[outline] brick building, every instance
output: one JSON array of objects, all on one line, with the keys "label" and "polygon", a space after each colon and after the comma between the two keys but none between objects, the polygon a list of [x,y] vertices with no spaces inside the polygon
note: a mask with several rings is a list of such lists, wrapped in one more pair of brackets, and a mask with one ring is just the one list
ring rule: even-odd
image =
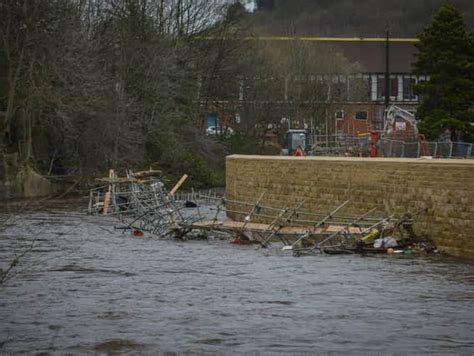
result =
[{"label": "brick building", "polygon": [[[217,124],[232,125],[231,117],[235,117],[234,124],[238,124],[245,105],[249,102],[257,102],[269,116],[269,122],[277,123],[281,118],[291,116],[289,107],[294,100],[292,93],[292,83],[299,81],[322,83],[331,87],[326,97],[322,97],[319,103],[309,100],[301,105],[325,107],[323,111],[318,113],[314,109],[312,114],[301,114],[298,118],[293,114],[292,122],[294,126],[308,128],[320,134],[355,136],[384,128],[383,116],[387,103],[396,105],[410,112],[415,112],[420,99],[414,92],[415,83],[429,79],[424,76],[416,76],[412,74],[412,64],[417,50],[415,46],[417,39],[390,38],[388,42],[385,38],[335,38],[313,37],[267,37],[254,40],[265,41],[274,41],[283,47],[290,41],[300,40],[310,46],[320,46],[334,52],[338,52],[358,69],[347,74],[332,73],[309,75],[304,78],[249,78],[242,75],[234,97],[214,100],[207,117],[208,126]],[[271,81],[272,90],[268,90],[266,86]],[[388,86],[385,80],[388,72],[389,80]],[[254,92],[265,92],[257,97]],[[389,93],[388,101],[385,94],[388,89]],[[332,98],[329,93],[338,93]],[[279,81],[279,85],[274,84]]]},{"label": "brick building", "polygon": [[[356,78],[362,78],[365,86],[365,93],[360,100],[352,100],[349,96],[347,101],[339,103],[341,107],[335,112],[337,131],[348,134],[355,135],[359,132],[366,132],[372,129],[382,129],[384,113],[387,103],[396,105],[410,112],[415,112],[420,99],[414,92],[414,85],[429,78],[422,76],[416,76],[411,73],[416,50],[416,39],[389,39],[387,56],[387,43],[385,39],[342,39],[334,43],[334,47],[343,54],[351,62],[357,62],[360,66],[360,73],[343,77],[339,77],[339,81],[347,85],[349,93],[351,83]],[[387,58],[389,80],[388,87],[385,81],[387,70]],[[388,102],[386,98],[387,88],[389,93]]]}]

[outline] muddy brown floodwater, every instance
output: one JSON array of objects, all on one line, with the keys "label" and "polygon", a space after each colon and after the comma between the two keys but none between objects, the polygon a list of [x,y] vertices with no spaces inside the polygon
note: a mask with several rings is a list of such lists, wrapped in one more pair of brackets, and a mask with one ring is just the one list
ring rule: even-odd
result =
[{"label": "muddy brown floodwater", "polygon": [[148,236],[138,238],[114,229],[115,220],[86,215],[76,210],[58,209],[40,212],[19,214],[0,230],[0,268],[5,269],[15,252],[19,253],[36,237],[35,248],[22,259],[16,269],[21,272],[0,288],[0,354],[38,353],[45,354],[266,354],[445,354],[474,355],[474,264],[438,256],[434,257],[381,256],[375,257],[343,256],[319,256],[295,258],[274,247],[266,250],[233,246],[222,240],[182,242],[156,240]]}]

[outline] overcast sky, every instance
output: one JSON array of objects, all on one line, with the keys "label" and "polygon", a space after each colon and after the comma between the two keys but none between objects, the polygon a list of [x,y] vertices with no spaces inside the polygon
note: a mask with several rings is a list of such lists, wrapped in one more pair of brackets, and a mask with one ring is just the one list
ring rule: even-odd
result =
[{"label": "overcast sky", "polygon": [[256,9],[256,5],[254,0],[242,0],[242,4],[243,2],[248,11],[252,11],[251,12],[255,10]]},{"label": "overcast sky", "polygon": [[255,9],[256,11],[256,0],[227,0],[228,3],[234,3],[237,1],[238,1],[243,4],[246,8],[247,10],[253,12]]}]

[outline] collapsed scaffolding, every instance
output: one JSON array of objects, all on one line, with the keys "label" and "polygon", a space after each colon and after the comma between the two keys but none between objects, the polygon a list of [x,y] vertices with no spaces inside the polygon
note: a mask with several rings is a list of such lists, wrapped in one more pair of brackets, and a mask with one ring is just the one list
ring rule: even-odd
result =
[{"label": "collapsed scaffolding", "polygon": [[[415,218],[423,209],[413,212],[407,212],[400,217],[393,215],[383,216],[377,215],[375,207],[357,215],[344,215],[340,212],[351,203],[348,199],[324,213],[316,213],[303,210],[306,199],[301,199],[294,207],[288,206],[279,208],[263,204],[265,192],[261,193],[258,199],[253,203],[209,196],[192,194],[198,201],[180,201],[175,198],[175,194],[188,176],[184,175],[171,190],[167,191],[160,177],[162,172],[152,170],[139,172],[127,171],[126,176],[119,178],[112,169],[107,178],[97,179],[105,185],[90,190],[89,213],[116,217],[120,222],[119,229],[132,231],[134,236],[142,236],[147,233],[162,239],[189,239],[218,238],[227,239],[235,244],[255,244],[265,248],[278,241],[283,251],[292,251],[294,256],[300,256],[320,254],[386,253],[415,252],[432,252],[436,249],[430,238],[416,236],[413,228]],[[199,201],[215,202],[206,206],[205,212]],[[242,221],[228,220],[225,215],[232,215]],[[395,233],[398,237],[395,243],[392,237]]]}]

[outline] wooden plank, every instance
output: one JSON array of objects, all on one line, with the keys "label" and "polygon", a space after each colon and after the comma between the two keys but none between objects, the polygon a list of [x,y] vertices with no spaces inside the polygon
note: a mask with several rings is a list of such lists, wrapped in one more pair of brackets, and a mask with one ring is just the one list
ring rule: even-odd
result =
[{"label": "wooden plank", "polygon": [[172,189],[167,196],[172,197],[185,181],[188,177],[187,173],[186,175],[185,173]]},{"label": "wooden plank", "polygon": [[[287,234],[292,235],[303,234],[307,231],[307,227],[301,226],[287,226],[280,229],[276,226],[271,229],[269,224],[233,221],[231,220],[219,222],[216,222],[212,220],[207,221],[202,221],[196,222],[190,225],[190,227],[198,229],[201,228],[211,228],[215,227],[219,229],[238,230],[242,229],[245,225],[245,229],[247,230],[259,232],[277,230],[282,234]],[[340,230],[344,226],[334,225],[328,225],[325,229],[319,228],[313,233],[330,232],[335,232]],[[360,233],[360,229],[355,227],[349,227],[350,232],[355,234]]]},{"label": "wooden plank", "polygon": [[108,213],[109,208],[110,204],[110,198],[111,194],[110,192],[106,192],[103,204],[103,215],[107,215]]},{"label": "wooden plank", "polygon": [[96,178],[95,180],[100,182],[109,183],[107,184],[122,183],[135,183],[139,182],[139,180],[135,178],[125,178],[127,177],[113,178],[108,177],[104,178]]},{"label": "wooden plank", "polygon": [[[112,191],[112,185],[110,184],[109,183],[108,190],[105,195],[104,200],[103,215],[107,215],[109,209]],[[115,174],[113,169],[110,169],[109,172],[109,179],[112,180],[115,178]]]},{"label": "wooden plank", "polygon": [[132,173],[133,177],[139,178],[152,177],[161,176],[161,170],[150,170],[146,171],[141,171]]}]

